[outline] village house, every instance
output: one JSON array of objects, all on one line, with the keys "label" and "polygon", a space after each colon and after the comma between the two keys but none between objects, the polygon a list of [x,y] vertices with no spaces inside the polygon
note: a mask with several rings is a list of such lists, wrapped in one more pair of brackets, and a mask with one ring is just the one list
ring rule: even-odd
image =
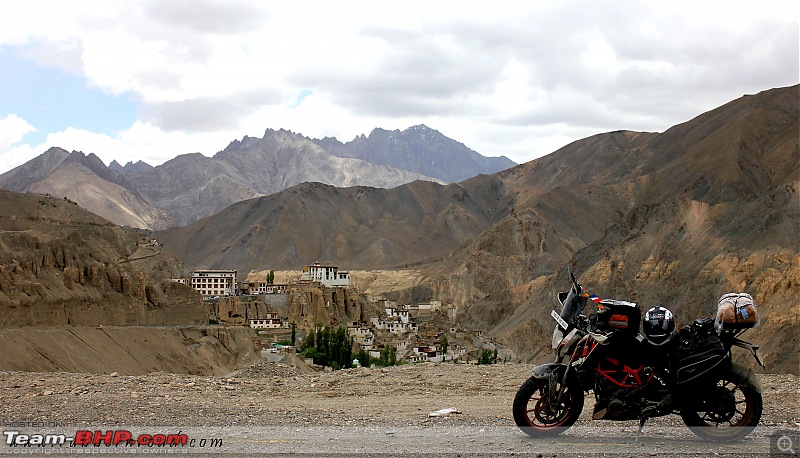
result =
[{"label": "village house", "polygon": [[444,352],[439,344],[424,344],[420,343],[412,346],[411,351],[405,358],[409,362],[429,361],[430,362],[440,362],[451,361],[457,359],[461,356],[466,355],[466,349],[456,346],[449,348],[447,352]]},{"label": "village house", "polygon": [[410,323],[410,311],[387,306],[385,309],[386,314],[389,319],[397,318],[403,323]]},{"label": "village house", "polygon": [[269,284],[264,281],[246,281],[237,283],[237,295],[247,295],[270,294],[286,294],[287,292],[288,285],[284,284]]},{"label": "village house", "polygon": [[288,323],[278,317],[278,312],[267,312],[265,317],[263,318],[250,319],[249,322],[250,327],[256,329],[269,329],[286,328],[288,327]]},{"label": "village house", "polygon": [[372,349],[372,348],[375,343],[375,337],[372,329],[367,326],[366,323],[354,321],[355,322],[349,322],[347,326],[351,336],[353,337],[354,342],[358,343],[363,349],[368,350]]},{"label": "village house", "polygon": [[409,332],[417,332],[417,325],[412,322],[403,322],[401,318],[397,316],[393,316],[384,320],[377,317],[372,317],[371,322],[376,329],[379,330],[387,331],[394,334],[403,334]]},{"label": "village house", "polygon": [[436,312],[441,310],[441,301],[434,300],[429,303],[425,304],[418,304],[417,308],[418,308],[419,312]]},{"label": "village house", "polygon": [[371,348],[364,348],[372,358],[380,358],[382,351],[386,348],[394,348],[396,352],[396,356],[397,360],[409,361],[408,356],[406,353],[410,344],[410,340],[396,340],[373,345]]}]

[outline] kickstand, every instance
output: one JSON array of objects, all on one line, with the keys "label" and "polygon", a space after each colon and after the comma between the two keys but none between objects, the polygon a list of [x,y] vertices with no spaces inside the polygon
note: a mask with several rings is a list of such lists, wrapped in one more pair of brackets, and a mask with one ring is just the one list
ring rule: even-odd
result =
[{"label": "kickstand", "polygon": [[638,444],[640,441],[640,437],[645,423],[648,417],[644,416],[643,415],[640,419],[639,424],[639,428],[638,428],[635,442]]}]

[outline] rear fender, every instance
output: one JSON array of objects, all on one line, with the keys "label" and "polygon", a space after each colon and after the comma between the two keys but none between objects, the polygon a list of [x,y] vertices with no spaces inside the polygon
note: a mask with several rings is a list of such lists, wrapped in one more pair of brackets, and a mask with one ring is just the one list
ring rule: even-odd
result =
[{"label": "rear fender", "polygon": [[747,386],[753,389],[759,393],[763,393],[763,388],[753,369],[744,366],[736,363],[732,363],[731,368],[731,372],[739,379],[737,383],[743,386]]}]

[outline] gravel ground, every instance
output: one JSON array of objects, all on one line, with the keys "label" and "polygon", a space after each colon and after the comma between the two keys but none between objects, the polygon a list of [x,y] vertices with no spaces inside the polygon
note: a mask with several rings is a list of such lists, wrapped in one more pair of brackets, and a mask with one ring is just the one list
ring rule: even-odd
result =
[{"label": "gravel ground", "polygon": [[[258,362],[231,377],[215,377],[165,373],[131,376],[55,373],[0,372],[0,410],[4,431],[17,430],[23,433],[41,433],[45,429],[67,434],[80,429],[126,429],[136,433],[157,431],[173,433],[180,431],[194,437],[226,439],[222,452],[256,455],[317,455],[356,456],[417,455],[490,456],[504,455],[561,456],[571,455],[618,456],[746,456],[769,452],[769,435],[785,429],[797,430],[800,419],[800,376],[759,374],[764,390],[764,412],[759,429],[742,441],[732,444],[702,444],[682,423],[677,415],[648,420],[640,443],[635,442],[637,422],[590,421],[592,398],[588,397],[584,413],[575,426],[557,440],[545,441],[529,439],[514,426],[510,407],[517,388],[527,377],[532,366],[519,364],[480,366],[448,364],[418,364],[387,368],[365,368],[307,374],[280,363]],[[432,418],[430,412],[452,407],[461,412]],[[7,447],[6,453],[17,452]]]}]

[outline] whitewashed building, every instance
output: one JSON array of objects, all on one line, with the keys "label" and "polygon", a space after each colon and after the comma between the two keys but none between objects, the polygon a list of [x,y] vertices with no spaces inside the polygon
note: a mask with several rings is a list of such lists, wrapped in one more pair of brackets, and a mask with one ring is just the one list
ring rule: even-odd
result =
[{"label": "whitewashed building", "polygon": [[257,329],[275,329],[284,327],[288,327],[288,323],[284,323],[284,321],[278,317],[277,312],[268,312],[264,318],[249,319],[251,329],[252,328]]},{"label": "whitewashed building", "polygon": [[190,286],[199,292],[203,297],[228,296],[235,294],[235,289],[237,270],[199,270],[193,272],[190,278]]},{"label": "whitewashed building", "polygon": [[392,307],[387,306],[385,309],[386,314],[389,319],[395,318],[399,319],[403,323],[410,323],[410,310],[399,309]]},{"label": "whitewashed building", "polygon": [[305,266],[301,277],[301,281],[308,282],[318,282],[328,287],[349,287],[351,284],[350,276],[348,271],[339,270],[337,266],[324,266],[317,262],[311,265]]},{"label": "whitewashed building", "polygon": [[425,304],[418,304],[417,308],[420,312],[424,311],[435,312],[441,310],[441,301],[435,300],[434,300],[429,303]]},{"label": "whitewashed building", "polygon": [[376,329],[379,330],[387,331],[394,334],[404,334],[408,332],[415,332],[419,329],[416,324],[412,322],[403,322],[400,317],[391,317],[385,320],[383,320],[377,317],[372,317],[371,322]]},{"label": "whitewashed building", "polygon": [[354,341],[366,350],[370,350],[375,343],[375,338],[372,329],[367,326],[366,323],[358,322],[350,322],[347,327]]}]

